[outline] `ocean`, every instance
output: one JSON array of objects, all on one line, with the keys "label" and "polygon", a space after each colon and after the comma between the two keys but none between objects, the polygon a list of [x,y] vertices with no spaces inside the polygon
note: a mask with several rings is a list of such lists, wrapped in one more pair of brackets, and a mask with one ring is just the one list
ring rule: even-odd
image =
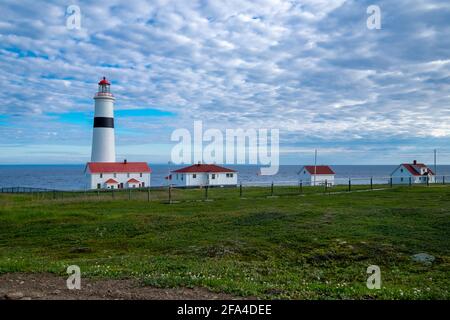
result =
[{"label": "ocean", "polygon": [[[81,190],[85,189],[86,181],[84,174],[85,165],[0,165],[0,188],[5,187],[25,187],[40,188],[62,190]],[[379,183],[388,183],[388,178],[397,165],[336,165],[332,167],[336,174],[336,184],[347,184],[348,178],[352,178],[354,184],[369,184],[370,177],[374,177],[374,184]],[[258,174],[260,167],[253,165],[227,165],[227,167],[237,170],[239,182],[241,182],[245,185],[252,185],[269,184],[273,182],[276,184],[296,185],[298,182],[297,172],[301,169],[302,165],[281,165],[278,174],[273,176],[262,176]],[[162,186],[167,185],[166,177],[170,170],[178,169],[183,166],[172,166],[160,164],[158,165],[151,165],[153,172],[151,178],[151,186]],[[438,176],[446,175],[450,177],[450,165],[437,166]]]}]

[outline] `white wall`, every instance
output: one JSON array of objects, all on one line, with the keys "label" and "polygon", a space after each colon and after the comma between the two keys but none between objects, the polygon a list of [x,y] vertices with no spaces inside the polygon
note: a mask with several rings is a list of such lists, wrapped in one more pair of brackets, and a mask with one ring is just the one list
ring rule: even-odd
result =
[{"label": "white wall", "polygon": [[310,174],[307,170],[302,170],[299,174],[299,180],[303,182],[304,185],[309,185],[313,186],[315,181],[315,185],[324,185],[326,180],[328,185],[334,185],[335,181],[334,182],[335,176],[333,175],[316,175],[315,179],[314,180],[314,175]]},{"label": "white wall", "polygon": [[113,173],[103,173],[101,178],[99,173],[91,174],[89,172],[87,173],[88,179],[88,188],[93,189],[97,189],[97,184],[100,183],[102,189],[106,188],[105,182],[111,178],[115,180],[120,183],[123,183],[123,187],[125,188],[129,187],[127,181],[133,178],[140,181],[140,182],[144,182],[144,186],[147,187],[151,186],[150,182],[151,182],[151,173],[142,173],[142,178],[139,173],[117,173],[115,177]]},{"label": "white wall", "polygon": [[[238,173],[234,172],[232,177],[227,177],[227,173],[181,173],[172,173],[172,177],[171,184],[178,186],[204,186],[208,185],[212,186],[233,185],[237,185],[237,174]],[[213,180],[213,174],[215,178]]]},{"label": "white wall", "polygon": [[[411,183],[414,184],[426,184],[427,182],[427,177],[425,176],[415,176],[410,173],[403,165],[400,165],[391,175],[393,184],[409,184],[410,182],[410,177],[411,179]],[[429,183],[434,183],[435,181],[435,176],[429,176]]]}]

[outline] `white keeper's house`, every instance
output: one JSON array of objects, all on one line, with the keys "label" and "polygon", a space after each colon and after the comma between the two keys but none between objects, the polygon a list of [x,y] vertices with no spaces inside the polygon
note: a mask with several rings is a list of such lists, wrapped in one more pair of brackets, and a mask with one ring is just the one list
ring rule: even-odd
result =
[{"label": "white keeper's house", "polygon": [[316,166],[312,165],[307,165],[302,168],[298,173],[299,179],[303,184],[308,185],[315,186],[328,184],[329,186],[333,186],[335,183],[335,173],[330,166],[324,165],[320,165]]},{"label": "white keeper's house", "polygon": [[98,84],[98,92],[94,95],[95,105],[95,109],[93,125],[93,132],[91,162],[88,162],[85,168],[85,174],[87,178],[87,188],[92,189],[113,189],[136,188],[150,187],[151,170],[149,166],[146,162],[128,162],[125,160],[122,162],[116,162],[115,145],[114,120],[114,104],[115,98],[110,91],[110,82],[104,77]]},{"label": "white keeper's house", "polygon": [[108,163],[91,162],[87,163],[85,171],[88,176],[89,189],[117,189],[150,187],[151,170],[147,163],[143,162],[129,162],[125,161],[120,163],[116,162]]},{"label": "white keeper's house", "polygon": [[415,159],[412,163],[404,163],[400,165],[395,169],[391,175],[393,185],[394,184],[407,184],[411,183],[414,184],[427,183],[427,179],[429,183],[435,183],[435,173],[423,163],[418,163]]},{"label": "white keeper's house", "polygon": [[237,186],[237,171],[213,164],[197,164],[172,171],[170,175],[167,177],[172,185],[182,187],[212,186]]}]

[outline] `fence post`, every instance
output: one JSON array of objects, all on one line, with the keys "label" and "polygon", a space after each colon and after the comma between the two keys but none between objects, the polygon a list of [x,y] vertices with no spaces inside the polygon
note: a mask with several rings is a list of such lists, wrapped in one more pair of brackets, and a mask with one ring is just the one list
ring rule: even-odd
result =
[{"label": "fence post", "polygon": [[240,194],[241,199],[242,197],[242,190],[243,192],[242,187],[242,182],[240,182],[240,192],[239,190]]},{"label": "fence post", "polygon": [[348,186],[348,190],[350,193],[351,189],[351,178],[349,178]]},{"label": "fence post", "polygon": [[128,200],[131,200],[131,188],[129,188],[128,192],[129,190],[128,195]]},{"label": "fence post", "polygon": [[394,178],[390,177],[390,187],[394,186],[393,185],[393,179]]},{"label": "fence post", "polygon": [[370,180],[370,189],[373,190],[373,177],[371,177]]},{"label": "fence post", "polygon": [[303,190],[302,191],[303,187],[303,183],[302,180],[300,180],[299,185],[299,193],[301,194]]},{"label": "fence post", "polygon": [[429,180],[430,180],[428,175],[426,179],[427,186],[429,186]]},{"label": "fence post", "polygon": [[271,187],[271,196],[275,195],[274,194],[274,183],[272,180]]},{"label": "fence post", "polygon": [[148,187],[147,190],[147,201],[150,202],[150,187]]},{"label": "fence post", "polygon": [[412,179],[413,178],[409,177],[409,185],[411,188],[412,184]]},{"label": "fence post", "polygon": [[205,200],[208,200],[208,186],[209,188],[208,184],[205,189]]},{"label": "fence post", "polygon": [[172,192],[172,187],[169,183],[169,204],[173,203],[172,202],[172,197],[171,190]]},{"label": "fence post", "polygon": [[325,193],[327,193],[328,183],[326,178],[325,181]]}]

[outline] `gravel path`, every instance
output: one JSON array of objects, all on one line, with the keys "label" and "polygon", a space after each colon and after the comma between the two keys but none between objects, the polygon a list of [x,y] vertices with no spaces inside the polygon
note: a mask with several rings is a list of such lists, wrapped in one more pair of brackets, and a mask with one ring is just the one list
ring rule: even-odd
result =
[{"label": "gravel path", "polygon": [[97,300],[113,299],[138,300],[173,300],[184,299],[188,300],[195,299],[207,300],[224,299],[240,299],[230,295],[219,293],[214,293],[208,290],[201,288],[169,288],[165,289],[139,285],[135,280],[100,280],[82,279],[80,290],[69,290],[66,286],[66,278],[46,273],[9,273],[0,275],[0,299],[47,300],[76,300],[80,299]]}]

